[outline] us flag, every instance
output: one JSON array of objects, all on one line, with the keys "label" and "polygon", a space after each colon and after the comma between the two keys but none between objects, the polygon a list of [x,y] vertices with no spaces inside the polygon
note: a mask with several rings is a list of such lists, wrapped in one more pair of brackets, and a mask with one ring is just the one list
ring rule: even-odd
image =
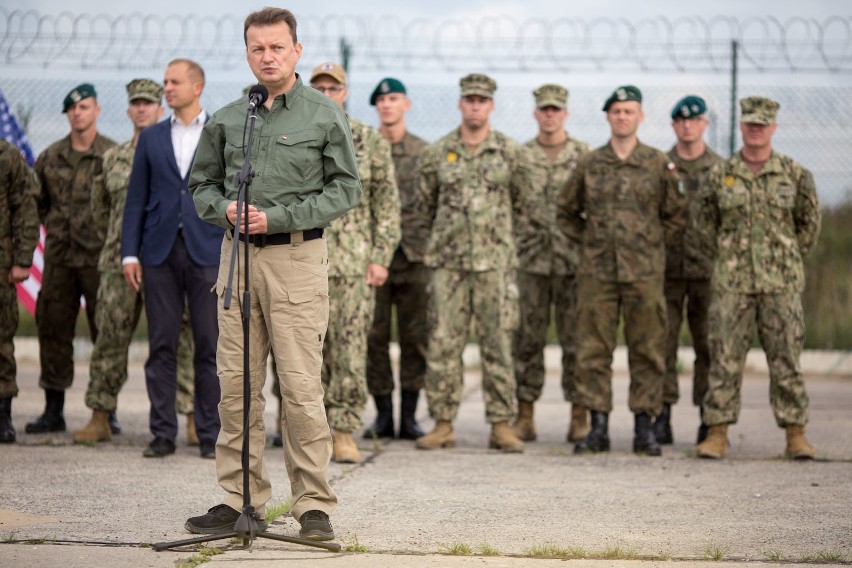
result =
[{"label": "us flag", "polygon": [[[26,139],[26,137],[6,99],[4,93],[0,89],[0,137],[17,146],[30,167],[34,164],[35,158],[31,147]],[[24,306],[31,314],[35,313],[36,298],[40,289],[43,266],[43,257],[45,238],[45,231],[43,225],[40,229],[40,237],[34,256],[29,278],[25,281],[16,285],[18,298]]]}]

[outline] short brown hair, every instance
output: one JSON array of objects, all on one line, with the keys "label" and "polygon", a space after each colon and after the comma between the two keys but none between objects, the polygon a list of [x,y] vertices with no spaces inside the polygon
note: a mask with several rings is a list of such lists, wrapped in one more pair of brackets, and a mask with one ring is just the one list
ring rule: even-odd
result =
[{"label": "short brown hair", "polygon": [[197,82],[205,83],[205,74],[203,68],[196,62],[187,58],[177,58],[167,63],[169,67],[176,64],[183,64],[187,65],[188,74]]},{"label": "short brown hair", "polygon": [[247,30],[253,26],[269,26],[280,22],[284,22],[288,25],[294,45],[297,43],[297,24],[295,16],[288,10],[280,8],[266,7],[261,10],[250,13],[247,17],[244,24],[244,41],[247,47]]}]

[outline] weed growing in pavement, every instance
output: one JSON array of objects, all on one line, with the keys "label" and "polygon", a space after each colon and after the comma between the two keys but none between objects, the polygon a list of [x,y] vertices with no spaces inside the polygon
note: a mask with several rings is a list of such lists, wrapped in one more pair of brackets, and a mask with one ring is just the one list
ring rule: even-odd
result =
[{"label": "weed growing in pavement", "polygon": [[351,541],[350,541],[344,545],[343,550],[349,552],[364,553],[368,552],[367,547],[359,542],[356,535],[354,535]]},{"label": "weed growing in pavement", "polygon": [[471,546],[464,543],[457,542],[449,545],[443,545],[441,548],[447,553],[451,555],[471,555],[473,552]]},{"label": "weed growing in pavement", "polygon": [[500,551],[494,547],[488,544],[484,543],[479,545],[478,550],[479,548],[479,554],[483,556],[500,556]]},{"label": "weed growing in pavement", "polygon": [[826,563],[836,563],[845,560],[845,555],[841,551],[837,550],[831,550],[829,551],[821,551],[816,554],[816,558],[819,562]]},{"label": "weed growing in pavement", "polygon": [[719,561],[723,559],[725,555],[726,551],[721,547],[715,544],[711,544],[706,546],[703,552],[703,558],[707,560]]},{"label": "weed growing in pavement", "polygon": [[603,550],[601,553],[593,555],[594,558],[601,559],[616,560],[614,559],[623,560],[630,560],[638,558],[638,554],[635,550],[629,549],[624,549],[618,546],[613,546]]},{"label": "weed growing in pavement", "polygon": [[3,540],[5,543],[9,543],[9,544],[18,542],[16,538],[15,537],[15,533],[13,532],[5,536]]},{"label": "weed growing in pavement", "polygon": [[201,546],[198,550],[198,553],[186,559],[181,559],[175,562],[176,568],[194,568],[204,563],[209,562],[212,556],[223,554],[222,549],[206,547]]},{"label": "weed growing in pavement", "polygon": [[285,501],[276,501],[273,503],[267,505],[265,513],[265,520],[270,524],[278,518],[290,512],[292,504],[290,498]]},{"label": "weed growing in pavement", "polygon": [[771,562],[780,562],[784,560],[784,558],[779,551],[768,551],[763,553],[767,560]]},{"label": "weed growing in pavement", "polygon": [[571,550],[569,549],[560,547],[552,543],[546,543],[538,545],[534,545],[526,549],[524,555],[529,557],[544,558],[568,558],[572,557]]}]

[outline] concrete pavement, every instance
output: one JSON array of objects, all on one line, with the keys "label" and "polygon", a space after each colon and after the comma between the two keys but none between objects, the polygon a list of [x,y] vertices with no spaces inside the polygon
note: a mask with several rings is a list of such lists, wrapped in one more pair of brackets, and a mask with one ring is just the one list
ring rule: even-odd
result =
[{"label": "concrete pavement", "polygon": [[[626,407],[628,378],[616,360],[615,409],[611,417],[612,452],[600,456],[573,456],[565,438],[570,408],[561,398],[557,369],[550,368],[544,396],[535,409],[540,438],[520,455],[505,455],[486,449],[488,435],[477,369],[467,371],[464,401],[456,425],[460,447],[432,452],[416,451],[412,442],[358,440],[366,461],[358,466],[331,465],[330,475],[341,502],[332,518],[339,541],[349,552],[333,553],[261,539],[246,551],[221,540],[210,545],[229,549],[223,554],[210,557],[207,566],[277,566],[382,567],[555,566],[564,559],[541,559],[537,554],[571,557],[573,564],[630,568],[681,561],[703,568],[716,556],[736,565],[761,561],[852,563],[852,374],[846,374],[836,352],[807,370],[812,419],[807,432],[820,457],[814,462],[783,461],[784,434],[774,423],[768,402],[768,378],[753,367],[744,382],[741,422],[730,429],[732,448],[730,458],[717,462],[694,459],[693,447],[699,412],[690,403],[690,377],[681,376],[681,402],[674,407],[675,442],[659,459],[631,454],[632,418]],[[37,364],[24,360],[19,369],[20,395],[12,405],[20,442],[0,449],[0,567],[171,566],[199,555],[193,550],[154,552],[143,544],[189,537],[182,527],[185,519],[219,503],[223,495],[216,483],[214,465],[185,444],[182,429],[176,455],[160,460],[144,459],[140,453],[149,440],[147,426],[148,405],[140,362],[134,362],[117,411],[125,432],[111,442],[92,446],[74,446],[70,431],[85,424],[90,412],[82,404],[88,368],[81,362],[75,370],[75,384],[67,395],[66,414],[69,432],[51,435],[25,435],[24,424],[42,412],[44,395],[37,385]],[[276,500],[286,501],[289,489],[280,450],[269,447],[266,454]],[[272,524],[271,531],[295,536],[299,525],[287,515]],[[271,436],[276,408],[270,403],[264,416]],[[432,424],[422,400],[419,414],[427,428]],[[475,556],[451,555],[468,547]],[[364,422],[374,418],[370,407]]]}]

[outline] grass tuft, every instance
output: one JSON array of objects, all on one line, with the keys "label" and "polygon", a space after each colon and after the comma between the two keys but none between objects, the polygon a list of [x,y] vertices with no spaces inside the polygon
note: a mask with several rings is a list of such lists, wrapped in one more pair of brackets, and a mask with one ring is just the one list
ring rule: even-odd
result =
[{"label": "grass tuft", "polygon": [[706,546],[704,550],[702,555],[704,559],[709,560],[716,561],[720,561],[725,557],[726,552],[723,548],[715,544],[711,544]]},{"label": "grass tuft", "polygon": [[472,548],[467,544],[458,542],[447,545],[444,545],[440,548],[448,554],[453,555],[471,555],[473,552]]},{"label": "grass tuft", "polygon": [[816,558],[819,562],[826,563],[837,563],[845,560],[845,555],[841,551],[837,550],[830,550],[828,551],[821,551],[816,554]]},{"label": "grass tuft", "polygon": [[265,512],[265,519],[268,524],[270,524],[278,518],[290,512],[292,504],[290,498],[285,501],[276,501],[273,503],[267,505]]},{"label": "grass tuft", "polygon": [[638,558],[638,554],[635,550],[622,548],[619,546],[612,546],[593,556],[598,559],[617,560],[630,560]]},{"label": "grass tuft", "polygon": [[776,551],[768,551],[763,553],[767,561],[774,562],[781,562],[785,559],[780,552]]},{"label": "grass tuft", "polygon": [[354,535],[351,541],[350,541],[344,545],[343,550],[348,552],[363,553],[369,552],[368,551],[367,547],[359,542],[356,535]]},{"label": "grass tuft", "polygon": [[485,556],[500,556],[500,551],[494,547],[486,543],[484,543],[479,545],[478,549],[480,555]]}]

